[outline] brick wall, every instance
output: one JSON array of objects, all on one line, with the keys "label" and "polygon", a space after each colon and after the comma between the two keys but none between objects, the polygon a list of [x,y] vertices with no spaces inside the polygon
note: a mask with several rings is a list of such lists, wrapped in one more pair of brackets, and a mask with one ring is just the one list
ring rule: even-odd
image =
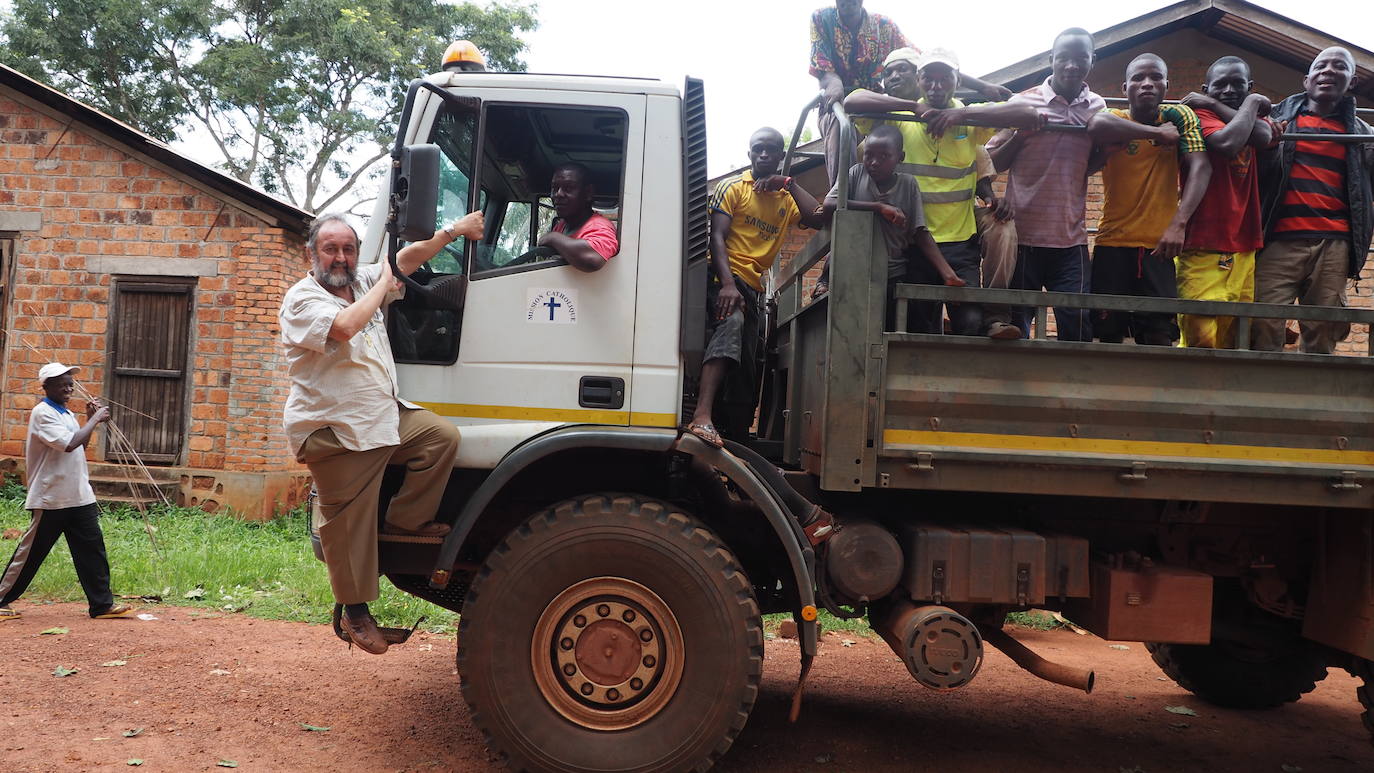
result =
[{"label": "brick wall", "polygon": [[[113,274],[130,272],[140,275],[195,277],[189,382],[189,412],[183,457],[189,467],[246,471],[295,469],[280,429],[280,414],[287,387],[276,340],[276,310],[283,290],[304,271],[301,238],[273,226],[227,195],[208,192],[171,170],[138,155],[98,133],[55,116],[11,92],[0,90],[0,218],[34,226],[12,231],[13,266],[6,289],[7,324],[0,415],[0,455],[22,456],[29,410],[42,395],[35,382],[38,366],[53,359],[83,367],[79,380],[92,394],[104,393]],[[100,448],[88,448],[88,457],[97,459]]]}]

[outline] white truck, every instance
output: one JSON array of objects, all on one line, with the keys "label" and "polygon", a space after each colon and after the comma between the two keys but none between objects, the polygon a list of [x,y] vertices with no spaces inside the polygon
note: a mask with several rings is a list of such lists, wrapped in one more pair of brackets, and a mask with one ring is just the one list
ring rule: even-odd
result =
[{"label": "white truck", "polygon": [[[382,536],[380,568],[398,588],[461,613],[458,659],[463,694],[493,750],[521,771],[704,771],[726,752],[748,718],[759,688],[764,642],[761,613],[790,612],[798,625],[802,666],[793,712],[817,647],[817,609],[868,618],[923,686],[951,691],[971,682],[990,643],[1036,675],[1088,691],[1094,675],[1043,661],[1001,630],[1008,610],[1055,608],[1103,636],[1147,640],[1166,674],[1221,705],[1270,706],[1296,699],[1334,666],[1365,677],[1360,699],[1370,706],[1374,662],[1374,359],[1023,340],[1008,342],[883,330],[885,259],[871,214],[841,207],[829,229],[778,278],[772,385],[760,410],[758,441],[715,449],[676,429],[689,408],[703,346],[708,229],[703,86],[689,79],[683,92],[652,80],[446,71],[412,83],[400,123],[391,178],[364,240],[363,254],[388,259],[401,241],[429,238],[437,223],[478,208],[486,213],[486,236],[449,248],[408,279],[407,296],[389,307],[388,324],[404,396],[457,423],[463,437],[439,519],[454,525],[446,539]],[[591,169],[599,209],[618,225],[621,250],[600,272],[583,273],[535,246],[552,219],[547,193],[553,167],[573,160]],[[803,305],[799,278],[829,243],[833,270],[829,298]],[[1231,305],[1242,317],[1291,314],[1369,324],[1370,311]],[[901,302],[942,293],[1041,305],[1014,292],[901,286]],[[1130,304],[1132,298],[1050,298],[1054,304]]]}]

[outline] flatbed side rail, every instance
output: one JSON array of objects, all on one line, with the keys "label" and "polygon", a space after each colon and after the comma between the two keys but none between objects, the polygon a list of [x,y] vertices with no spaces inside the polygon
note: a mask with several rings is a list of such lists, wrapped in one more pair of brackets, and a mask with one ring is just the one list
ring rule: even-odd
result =
[{"label": "flatbed side rail", "polygon": [[899,284],[894,293],[897,305],[895,321],[898,330],[905,330],[911,301],[937,301],[953,303],[979,303],[1036,308],[1035,339],[1046,339],[1048,307],[1078,308],[1111,311],[1180,314],[1237,318],[1237,349],[1249,348],[1251,321],[1255,318],[1335,322],[1362,324],[1371,328],[1367,356],[1374,356],[1374,309],[1294,305],[1087,294],[1024,290],[907,284]]}]

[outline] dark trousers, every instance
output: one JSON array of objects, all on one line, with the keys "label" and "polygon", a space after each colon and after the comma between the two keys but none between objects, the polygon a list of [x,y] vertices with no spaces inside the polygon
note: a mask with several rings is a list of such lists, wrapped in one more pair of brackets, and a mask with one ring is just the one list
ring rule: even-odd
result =
[{"label": "dark trousers", "polygon": [[[1097,246],[1093,253],[1091,286],[1093,294],[1170,298],[1177,297],[1175,263],[1172,258],[1165,259],[1151,255],[1149,248],[1135,247]],[[1121,343],[1128,334],[1139,344],[1170,345],[1180,337],[1175,315],[1158,313],[1095,311],[1092,323],[1095,334],[1102,342]]]},{"label": "dark trousers", "polygon": [[742,442],[748,440],[750,427],[754,424],[763,372],[764,345],[763,302],[761,293],[738,277],[733,277],[735,286],[743,298],[742,308],[726,320],[715,320],[715,308],[721,285],[713,273],[707,289],[707,329],[708,343],[703,360],[725,359],[731,362],[712,409],[714,423],[721,435],[728,439]]},{"label": "dark trousers", "polygon": [[[970,287],[977,287],[980,283],[981,252],[978,238],[975,236],[965,241],[936,243],[942,255],[953,270]],[[912,301],[908,321],[910,332],[929,333],[944,333],[944,303]],[[981,307],[975,304],[950,304],[948,308],[952,332],[958,335],[979,335],[983,318]],[[943,286],[943,282],[938,273],[918,250],[912,248],[907,253],[908,265],[906,281],[912,283]]]},{"label": "dark trousers", "polygon": [[[1010,289],[1046,290],[1054,292],[1087,293],[1089,286],[1089,259],[1086,244],[1063,248],[1019,246],[1017,261],[1010,285]],[[1058,339],[1065,341],[1091,341],[1092,333],[1087,309],[1054,308]],[[1014,323],[1028,336],[1031,328],[1031,312],[1029,307],[1019,307],[1013,310]]]},{"label": "dark trousers", "polygon": [[104,612],[114,605],[114,599],[110,589],[110,573],[102,532],[99,525],[99,510],[96,503],[71,508],[32,511],[31,524],[20,540],[0,581],[0,606],[8,606],[21,596],[28,587],[59,537],[65,535],[79,581],[88,600],[89,612],[92,616]]}]

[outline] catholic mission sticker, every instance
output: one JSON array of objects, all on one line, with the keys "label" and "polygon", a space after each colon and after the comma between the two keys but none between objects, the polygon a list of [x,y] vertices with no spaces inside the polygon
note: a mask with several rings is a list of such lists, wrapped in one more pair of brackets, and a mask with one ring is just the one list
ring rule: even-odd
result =
[{"label": "catholic mission sticker", "polygon": [[545,324],[576,324],[578,320],[577,300],[575,291],[564,289],[533,289],[528,289],[528,300],[526,310],[526,322]]}]

